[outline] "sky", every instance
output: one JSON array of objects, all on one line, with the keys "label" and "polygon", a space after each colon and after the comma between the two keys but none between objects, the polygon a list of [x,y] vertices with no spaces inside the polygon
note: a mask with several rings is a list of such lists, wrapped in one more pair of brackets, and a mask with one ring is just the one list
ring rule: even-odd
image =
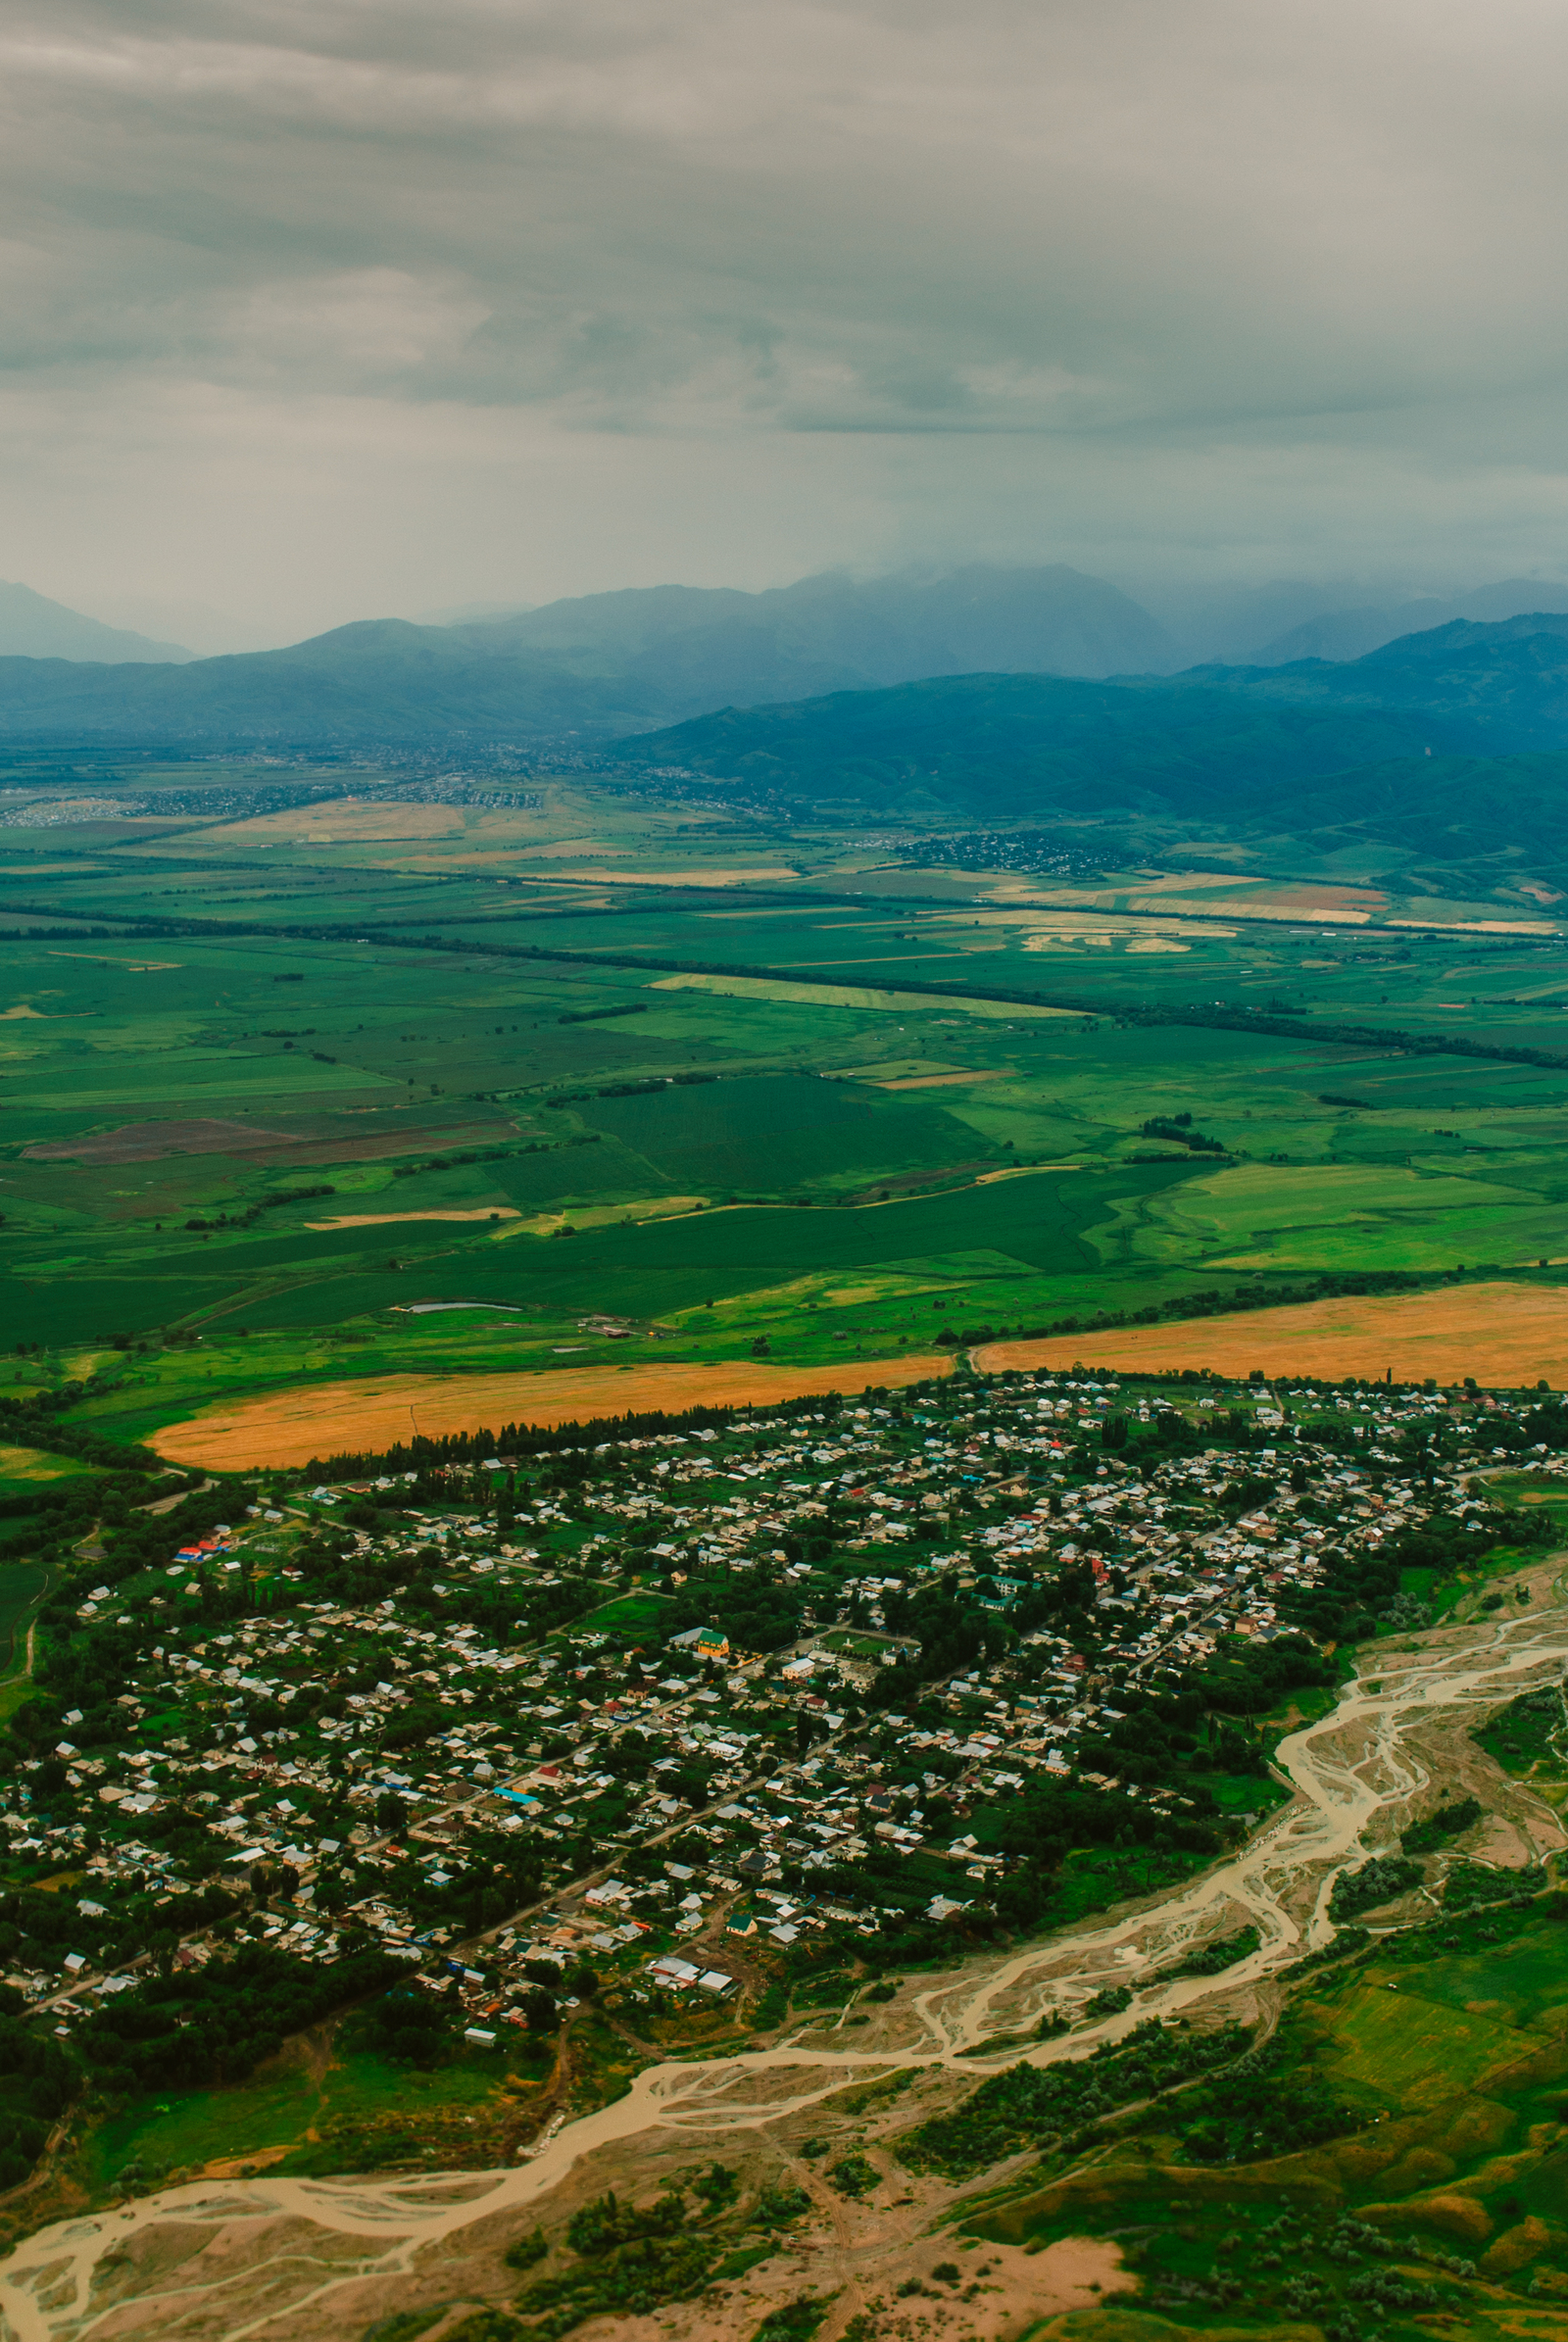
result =
[{"label": "sky", "polygon": [[941,560],[1065,561],[1119,581],[1317,574],[1445,584],[1568,569],[1568,324],[1559,249],[1568,157],[1560,126],[1568,12],[1544,0],[14,0],[0,28],[0,571],[75,608],[207,650],[289,641],[358,616],[423,614],[664,581],[760,587],[837,565],[871,571]]}]

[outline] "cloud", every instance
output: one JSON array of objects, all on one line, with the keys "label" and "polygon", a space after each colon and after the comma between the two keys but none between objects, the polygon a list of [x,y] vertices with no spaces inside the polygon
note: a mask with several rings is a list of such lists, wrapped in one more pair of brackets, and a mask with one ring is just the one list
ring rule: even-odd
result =
[{"label": "cloud", "polygon": [[952,551],[1149,562],[1434,565],[1450,573],[1561,560],[1563,314],[1555,245],[1567,168],[1555,115],[1568,20],[1537,0],[1413,1],[973,0],[961,11],[921,0],[571,1],[239,0],[220,14],[180,0],[24,0],[0,33],[1,297],[0,457],[12,535],[4,565],[63,599],[204,589],[274,633],[380,608],[558,592],[670,575],[759,583],[822,563]]}]

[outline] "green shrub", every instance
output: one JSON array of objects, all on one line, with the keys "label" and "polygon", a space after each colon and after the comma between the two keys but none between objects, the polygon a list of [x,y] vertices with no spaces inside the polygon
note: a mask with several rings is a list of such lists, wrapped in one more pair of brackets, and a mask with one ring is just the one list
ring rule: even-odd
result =
[{"label": "green shrub", "polygon": [[901,2142],[900,2157],[908,2169],[963,2177],[1029,2147],[1039,2146],[1133,2101],[1149,2097],[1232,2062],[1247,2049],[1250,2034],[1232,2024],[1205,2035],[1152,2021],[1136,2027],[1123,2041],[1102,2044],[1087,2057],[1038,2069],[1022,2062],[989,2078],[956,2110],[921,2123]]},{"label": "green shrub", "polygon": [[827,2175],[832,2186],[845,2197],[858,2198],[879,2184],[881,2175],[863,2155],[852,2154],[830,2168]]},{"label": "green shrub", "polygon": [[803,2188],[782,2182],[764,2186],[759,2197],[758,2218],[768,2225],[780,2224],[800,2217],[810,2210],[812,2200]]},{"label": "green shrub", "polygon": [[1247,1926],[1232,1936],[1215,1940],[1190,1953],[1180,1962],[1160,1972],[1163,1977],[1172,1978],[1190,1976],[1208,1976],[1218,1974],[1250,1956],[1261,1943],[1260,1930],[1254,1926]]},{"label": "green shrub", "polygon": [[1405,1829],[1400,1835],[1401,1850],[1407,1857],[1435,1852],[1449,1838],[1463,1832],[1482,1818],[1484,1810],[1474,1796],[1468,1796],[1451,1805],[1440,1808],[1424,1820]]},{"label": "green shrub", "polygon": [[802,2296],[770,2313],[755,2330],[750,2342],[810,2342],[825,2318],[834,2296],[818,2298]]},{"label": "green shrub", "polygon": [[1423,1882],[1420,1865],[1400,1856],[1376,1858],[1355,1871],[1340,1874],[1330,1898],[1329,1914],[1336,1922],[1356,1916],[1359,1912],[1392,1901]]}]

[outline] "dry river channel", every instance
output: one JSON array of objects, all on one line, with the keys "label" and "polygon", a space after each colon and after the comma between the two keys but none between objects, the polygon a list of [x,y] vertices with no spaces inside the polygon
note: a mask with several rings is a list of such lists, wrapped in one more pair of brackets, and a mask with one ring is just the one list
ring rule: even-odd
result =
[{"label": "dry river channel", "polygon": [[[333,2329],[332,2297],[369,2277],[395,2279],[472,2223],[539,2205],[579,2161],[653,2131],[688,2130],[704,2151],[812,2106],[857,2076],[946,2065],[973,2081],[1021,2055],[1037,2066],[1074,2057],[1152,2017],[1168,2017],[1259,1984],[1335,1934],[1327,1904],[1338,1872],[1389,1847],[1407,1804],[1431,1779],[1419,1745],[1435,1725],[1470,1722],[1523,1690],[1561,1681],[1568,1654],[1568,1607],[1558,1590],[1534,1606],[1366,1650],[1367,1675],[1348,1683],[1335,1708],[1281,1742],[1277,1758],[1295,1795],[1233,1858],[1170,1894],[1004,1957],[981,1958],[888,2008],[889,2045],[849,2049],[821,2029],[767,2050],[650,2066],[621,2099],[562,2128],[515,2168],[368,2180],[264,2178],[183,2183],[118,2209],[58,2222],[26,2239],[0,2269],[0,2330],[5,2342],[81,2342],[180,2324],[199,2307],[195,2330],[226,2342]],[[1068,2015],[1107,1982],[1138,1986],[1199,1939],[1250,1921],[1261,1933],[1257,1951],[1223,1974],[1148,1984],[1119,2015],[1043,2042],[961,2057],[998,2033],[1019,2033],[1053,2009]],[[107,2255],[121,2268],[131,2240],[154,2227],[166,2231],[161,2279],[130,2302],[98,2267]],[[224,2265],[181,2283],[179,2263],[220,2232]],[[1541,1806],[1542,1845],[1562,1842],[1555,1816]],[[190,2230],[184,2252],[169,2230]]]}]

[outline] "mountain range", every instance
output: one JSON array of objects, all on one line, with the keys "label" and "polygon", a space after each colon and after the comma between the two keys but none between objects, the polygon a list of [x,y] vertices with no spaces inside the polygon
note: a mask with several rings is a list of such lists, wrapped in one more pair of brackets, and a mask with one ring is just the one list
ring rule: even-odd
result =
[{"label": "mountain range", "polygon": [[[285,649],[196,659],[159,650],[12,587],[0,593],[0,645],[30,624],[39,645],[74,627],[84,648],[105,637],[117,647],[113,659],[54,652],[0,655],[0,731],[290,743],[577,738],[589,745],[727,709],[773,707],[965,674],[1168,680],[1184,692],[1218,679],[1219,669],[1190,666],[1177,637],[1120,589],[1061,564],[1015,570],[974,564],[949,571],[859,581],[833,574],[763,593],[662,586],[588,597],[505,615],[431,626],[392,618],[356,622]],[[1283,614],[1298,588],[1261,589],[1218,628],[1243,633]],[[1375,627],[1366,611],[1322,615],[1295,631],[1314,641]],[[1519,622],[1501,611],[1531,585],[1523,580],[1470,597],[1505,625]],[[1457,645],[1470,616],[1420,637]],[[1332,698],[1338,688],[1298,679],[1287,694]],[[1393,669],[1382,673],[1374,698],[1396,689]],[[1230,692],[1258,687],[1226,669]]]},{"label": "mountain range", "polygon": [[725,706],[799,698],[978,669],[1093,674],[1166,670],[1181,661],[1176,644],[1134,601],[1102,581],[1059,565],[1026,570],[968,567],[941,575],[857,582],[834,575],[764,593],[662,587],[591,597],[514,615],[437,627],[391,619],[358,622],[283,650],[195,660],[178,668],[71,663],[62,659],[0,659],[0,726],[14,730],[274,738],[419,738],[434,733],[554,735],[585,729],[599,737]]},{"label": "mountain range", "polygon": [[[579,745],[635,770],[668,766],[784,798],[986,821],[1065,814],[1294,831],[1350,823],[1444,861],[1522,847],[1568,866],[1568,610],[1448,619],[1348,659],[1169,668],[1175,638],[1118,589],[1066,568],[968,569],[861,583],[831,576],[762,595],[670,587],[629,591],[443,626],[374,619],[279,651],[183,661],[0,657],[0,729],[15,735],[223,744],[266,739],[306,747],[344,743]],[[1476,599],[1505,604],[1521,589],[1504,584]]]}]

